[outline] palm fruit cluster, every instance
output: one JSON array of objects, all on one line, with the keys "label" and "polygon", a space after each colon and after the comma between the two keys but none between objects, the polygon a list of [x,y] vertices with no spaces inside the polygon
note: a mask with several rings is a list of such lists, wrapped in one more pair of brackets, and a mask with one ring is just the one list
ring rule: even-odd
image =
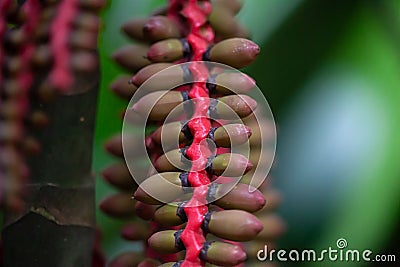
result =
[{"label": "palm fruit cluster", "polygon": [[[266,244],[270,250],[276,248],[276,240],[285,232],[286,226],[284,221],[275,212],[281,202],[281,196],[279,191],[273,188],[272,178],[268,177],[261,185],[258,189],[262,192],[266,199],[267,204],[261,209],[255,212],[254,214],[260,221],[263,227],[262,231],[257,236],[253,241],[246,243],[245,249],[248,256],[248,260],[251,266],[274,266],[276,264],[261,262],[257,259],[257,252],[262,249],[263,249]],[[268,164],[268,161],[272,159],[272,156],[266,156],[262,157],[260,153],[272,153],[269,149],[263,151],[261,147],[262,140],[261,137],[261,130],[262,132],[262,138],[266,140],[271,140],[274,135],[275,127],[267,120],[256,120],[254,116],[251,115],[242,120],[244,124],[251,129],[252,134],[249,140],[251,148],[250,161],[254,164]],[[255,174],[253,169],[243,176],[241,182],[247,184],[251,182],[251,179],[254,179]]]},{"label": "palm fruit cluster", "polygon": [[[121,232],[122,237],[130,241],[142,242],[144,251],[127,251],[113,259],[110,267],[140,266],[242,266],[246,260],[250,267],[256,264],[256,250],[263,249],[265,244],[270,245],[284,231],[284,223],[273,213],[280,200],[279,194],[265,183],[257,190],[249,191],[249,185],[261,154],[261,131],[266,131],[262,138],[274,138],[274,125],[267,121],[258,122],[254,116],[258,102],[245,94],[255,87],[255,82],[250,77],[232,72],[217,72],[211,76],[204,64],[197,61],[203,60],[222,63],[237,68],[242,68],[252,63],[259,52],[259,46],[247,39],[248,35],[235,18],[243,3],[238,0],[197,1],[193,0],[170,0],[167,7],[157,10],[148,18],[130,20],[122,26],[123,32],[135,42],[121,48],[113,54],[114,60],[128,72],[120,76],[111,84],[111,90],[123,99],[130,100],[142,85],[146,84],[145,95],[134,104],[131,111],[140,116],[145,116],[147,107],[153,106],[148,117],[151,130],[144,141],[153,166],[140,184],[135,183],[124,157],[139,159],[148,155],[138,155],[140,145],[133,136],[117,134],[105,144],[107,151],[121,160],[104,170],[103,178],[120,191],[103,200],[100,207],[106,214],[127,221]],[[242,119],[242,123],[229,123],[229,118],[222,124],[215,125],[210,119],[199,116],[209,112],[213,111],[223,118],[229,115],[226,106]],[[192,116],[180,121],[164,122],[168,115],[188,99],[193,101],[192,113],[183,108],[182,114]],[[211,136],[217,148],[217,155],[207,158],[207,148],[205,154],[198,153],[204,140]],[[222,183],[210,186],[210,182],[223,175],[226,180],[244,174],[237,186],[228,189]],[[249,158],[240,154],[230,153],[231,144],[249,142],[251,149]],[[148,193],[146,189],[169,197],[168,203],[163,202]],[[190,75],[203,81],[181,86]],[[188,61],[194,68],[167,68]],[[193,160],[200,161],[203,168],[195,169]],[[218,102],[207,101],[208,97],[216,98]],[[232,86],[240,95],[232,94]],[[151,77],[161,71],[164,75]],[[124,119],[129,121],[129,110]],[[178,139],[179,147],[173,143]],[[189,159],[189,165],[183,158]],[[132,199],[132,190],[136,191]]]},{"label": "palm fruit cluster", "polygon": [[24,1],[0,0],[0,63],[2,67],[0,74],[0,168],[1,206],[7,209],[16,210],[21,209],[23,204],[24,186],[29,175],[29,171],[26,161],[26,157],[41,152],[40,144],[31,136],[31,132],[46,126],[50,123],[48,117],[41,109],[42,103],[49,103],[59,94],[73,94],[82,89],[76,85],[82,83],[79,78],[98,69],[97,48],[97,39],[100,23],[97,14],[105,4],[105,0],[28,0]]}]

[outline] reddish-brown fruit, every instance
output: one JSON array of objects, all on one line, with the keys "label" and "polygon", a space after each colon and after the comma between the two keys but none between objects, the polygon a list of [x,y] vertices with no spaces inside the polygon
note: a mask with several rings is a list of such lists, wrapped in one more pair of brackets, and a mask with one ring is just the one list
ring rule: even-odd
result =
[{"label": "reddish-brown fruit", "polygon": [[31,137],[27,137],[23,142],[23,148],[25,153],[29,155],[37,155],[39,154],[41,150],[41,146],[40,144],[35,138]]},{"label": "reddish-brown fruit", "polygon": [[[183,97],[181,92],[175,91],[157,91],[144,96],[135,103],[132,107],[134,111],[143,116],[147,116],[148,114],[148,119],[152,121],[159,121],[163,120],[167,117],[170,112],[183,102]],[[180,106],[183,108],[183,105]]]},{"label": "reddish-brown fruit", "polygon": [[235,68],[242,68],[252,63],[256,58],[260,51],[259,46],[253,42],[247,39],[241,38],[232,38],[220,42],[215,45],[210,51],[210,60],[229,65]]},{"label": "reddish-brown fruit", "polygon": [[127,224],[122,227],[121,234],[122,237],[127,240],[136,241],[146,240],[150,236],[151,232],[149,228],[144,225],[143,223],[137,222],[133,222]]},{"label": "reddish-brown fruit", "polygon": [[151,63],[146,57],[147,52],[149,48],[145,45],[138,44],[136,45],[128,45],[121,48],[114,52],[112,56],[115,61],[120,65],[125,68],[133,72],[135,72]]},{"label": "reddish-brown fruit", "polygon": [[164,39],[175,38],[179,38],[180,36],[180,32],[178,27],[172,20],[165,16],[153,16],[148,19],[148,20],[143,27],[143,34],[145,38],[151,41],[159,41]]},{"label": "reddish-brown fruit", "polygon": [[[242,184],[238,184],[232,189],[229,187],[222,186],[217,189],[216,197],[223,195],[224,196],[216,200],[215,204],[225,209],[239,209],[244,210],[250,212],[255,212],[263,208],[266,203],[266,201],[262,193],[248,185]],[[251,192],[250,190],[255,190]]]},{"label": "reddish-brown fruit", "polygon": [[76,30],[71,33],[69,40],[71,47],[79,49],[83,49],[94,50],[97,48],[97,31],[95,32],[89,30],[83,29],[79,29],[81,30]]},{"label": "reddish-brown fruit", "polygon": [[278,216],[275,214],[268,214],[263,216],[262,217],[261,215],[260,220],[264,228],[263,229],[258,236],[258,239],[267,240],[275,240],[279,237],[284,233],[286,229],[286,225],[284,221]]},{"label": "reddish-brown fruit", "polygon": [[208,227],[209,231],[216,236],[225,239],[235,241],[249,241],[255,238],[262,230],[263,226],[259,219],[255,216],[247,212],[240,210],[226,210],[212,213],[210,219]]},{"label": "reddish-brown fruit", "polygon": [[[173,66],[173,64],[171,63],[155,63],[157,64],[152,64],[141,69],[137,74],[132,77],[131,82],[137,86],[138,86],[142,85],[145,81],[155,74],[169,67]],[[162,82],[166,82],[164,81],[159,81]]]},{"label": "reddish-brown fruit", "polygon": [[182,43],[179,39],[167,39],[158,42],[152,45],[148,51],[147,54],[148,59],[153,62],[171,62],[179,59],[182,58],[185,52]]},{"label": "reddish-brown fruit", "polygon": [[201,255],[202,259],[212,264],[220,266],[235,266],[245,261],[247,258],[245,251],[241,247],[237,245],[221,242],[212,242],[206,251],[206,253]]},{"label": "reddish-brown fruit", "polygon": [[111,83],[110,87],[112,91],[120,97],[127,100],[130,100],[137,89],[137,86],[129,82],[131,78],[131,76],[127,75],[121,75]]},{"label": "reddish-brown fruit", "polygon": [[114,195],[112,195],[103,200],[100,205],[100,209],[105,213],[111,216],[118,218],[128,218],[133,217],[135,213],[135,209],[134,209],[136,200],[132,200],[132,199],[131,195],[127,193],[118,193]]},{"label": "reddish-brown fruit", "polygon": [[137,267],[156,267],[160,265],[160,262],[152,259],[146,259],[144,260],[137,265]]},{"label": "reddish-brown fruit", "polygon": [[112,185],[124,191],[131,191],[137,187],[130,173],[128,168],[127,167],[125,162],[119,162],[121,163],[116,163],[106,168],[102,173],[103,176],[106,181]]},{"label": "reddish-brown fruit", "polygon": [[141,41],[145,40],[145,38],[143,34],[143,28],[148,19],[145,18],[139,18],[141,19],[137,19],[131,20],[125,23],[122,27],[123,32],[125,32],[130,38],[135,39]]},{"label": "reddish-brown fruit", "polygon": [[[134,198],[145,203],[156,205],[163,203],[155,198],[162,198],[162,200],[167,200],[172,201],[184,194],[181,187],[180,172],[163,172],[165,173],[156,174],[144,180],[140,185],[134,194]],[[147,194],[151,191],[151,195]]]},{"label": "reddish-brown fruit", "polygon": [[159,252],[166,253],[174,253],[178,252],[182,249],[176,246],[176,237],[174,236],[176,232],[175,230],[164,230],[166,231],[161,231],[153,234],[148,240],[148,243],[151,248]]},{"label": "reddish-brown fruit", "polygon": [[80,12],[74,22],[74,26],[79,29],[90,31],[98,32],[99,28],[100,28],[101,22],[98,16],[88,12]]},{"label": "reddish-brown fruit", "polygon": [[48,126],[49,124],[49,119],[46,113],[42,111],[34,111],[31,116],[31,121],[32,125],[39,128],[43,128]]},{"label": "reddish-brown fruit", "polygon": [[142,253],[130,252],[125,252],[125,253],[118,255],[114,260],[113,259],[109,265],[109,267],[128,267],[137,266],[144,258],[142,255]]},{"label": "reddish-brown fruit", "polygon": [[153,205],[146,204],[138,200],[135,206],[135,211],[137,215],[138,216],[142,219],[145,220],[149,220],[153,219],[157,206]]}]

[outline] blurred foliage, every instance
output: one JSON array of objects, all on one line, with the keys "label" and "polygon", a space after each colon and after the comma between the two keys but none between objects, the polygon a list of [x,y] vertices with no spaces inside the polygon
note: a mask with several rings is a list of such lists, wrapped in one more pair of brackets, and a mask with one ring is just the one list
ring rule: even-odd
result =
[{"label": "blurred foliage", "polygon": [[[245,70],[254,78],[267,97],[278,123],[278,149],[276,166],[272,172],[276,186],[282,191],[285,199],[281,212],[288,224],[288,233],[281,243],[282,248],[320,248],[335,247],[337,238],[346,238],[351,249],[370,249],[376,253],[393,254],[398,251],[382,251],[399,219],[400,187],[400,124],[400,0],[352,0],[323,1],[319,0],[247,0],[239,16],[242,23],[249,28],[254,38],[261,46],[261,55],[253,65]],[[120,113],[127,105],[109,92],[108,85],[121,71],[110,59],[110,53],[129,41],[120,34],[119,26],[130,18],[146,16],[152,10],[166,2],[160,0],[132,1],[113,0],[103,15],[104,30],[100,39],[100,51],[102,66],[102,82],[96,133],[94,170],[98,172],[113,161],[102,149],[102,144],[107,138],[121,129]],[[98,212],[98,222],[103,230],[105,248],[109,255],[131,247],[119,240],[118,223]],[[101,199],[112,191],[102,180],[97,179],[97,200]],[[363,266],[363,264],[346,262],[334,266]]]}]

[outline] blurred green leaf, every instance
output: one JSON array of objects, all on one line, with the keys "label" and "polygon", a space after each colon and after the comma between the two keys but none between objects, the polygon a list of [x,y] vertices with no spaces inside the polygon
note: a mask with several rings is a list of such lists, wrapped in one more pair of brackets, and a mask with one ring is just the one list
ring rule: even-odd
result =
[{"label": "blurred green leaf", "polygon": [[[400,198],[399,194],[400,184],[398,177],[400,170],[398,163],[400,156],[399,122],[400,114],[398,107],[400,100],[400,54],[396,33],[391,27],[399,29],[400,25],[395,19],[389,24],[381,14],[393,14],[391,9],[383,11],[391,5],[377,7],[376,2],[371,1],[363,5],[358,5],[355,13],[335,42],[336,46],[331,46],[326,56],[303,83],[293,89],[297,90],[294,96],[284,95],[290,104],[281,118],[280,153],[277,179],[282,180],[281,185],[288,201],[284,204],[284,213],[289,224],[289,232],[283,247],[311,248],[326,249],[330,246],[336,249],[336,239],[346,238],[349,244],[349,249],[370,249],[375,253],[395,253],[395,251],[382,251],[398,220]],[[366,262],[329,262],[317,266],[365,266]],[[323,45],[324,43],[315,38],[316,44]]]},{"label": "blurred green leaf", "polygon": [[[251,1],[245,1],[242,9],[238,15],[239,20],[249,31],[252,37],[255,42],[260,43],[267,39],[280,25],[291,13],[294,9],[300,5],[303,0],[253,0]],[[263,23],[261,28],[260,23]]]}]

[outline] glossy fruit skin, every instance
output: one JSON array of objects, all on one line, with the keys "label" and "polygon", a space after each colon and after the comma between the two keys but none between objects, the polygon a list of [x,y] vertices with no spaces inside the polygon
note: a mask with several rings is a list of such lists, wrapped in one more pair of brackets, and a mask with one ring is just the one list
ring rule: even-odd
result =
[{"label": "glossy fruit skin", "polygon": [[[139,216],[158,223],[159,227],[149,239],[150,248],[165,253],[174,253],[189,248],[182,247],[182,242],[177,242],[176,230],[166,230],[160,227],[177,227],[184,229],[188,227],[187,223],[192,217],[185,212],[185,205],[193,196],[192,192],[186,191],[187,181],[183,184],[181,174],[190,171],[192,164],[182,161],[184,150],[192,144],[196,133],[187,131],[187,121],[163,123],[172,110],[184,102],[186,98],[177,90],[165,91],[176,87],[186,81],[188,75],[180,68],[174,68],[170,71],[164,71],[169,67],[181,62],[191,62],[192,58],[198,56],[198,47],[190,39],[190,27],[184,23],[185,15],[174,21],[173,9],[178,7],[171,0],[169,9],[158,11],[150,18],[125,23],[124,30],[132,38],[139,40],[148,47],[146,57],[151,63],[138,69],[129,82],[135,87],[122,86],[118,80],[113,84],[114,90],[123,97],[129,97],[136,88],[146,83],[146,93],[133,106],[133,110],[142,116],[150,112],[149,121],[158,125],[155,130],[146,137],[150,156],[155,155],[152,161],[155,170],[139,184],[134,197],[143,213]],[[265,225],[255,216],[250,213],[263,213],[266,201],[262,192],[258,190],[249,191],[249,185],[240,183],[229,189],[222,184],[208,189],[211,200],[209,213],[202,218],[204,231],[224,239],[234,241],[246,241],[256,239]],[[207,49],[202,50],[201,59],[223,63],[238,69],[247,66],[255,60],[260,50],[256,44],[246,39],[247,33],[236,21],[234,17],[240,10],[242,3],[238,0],[214,0],[211,14],[207,16],[216,35],[215,42],[210,44]],[[216,73],[212,78],[219,84],[210,87],[209,96],[219,100],[210,102],[210,114],[222,119],[232,119],[232,110],[236,118],[242,118],[243,122],[253,114],[257,108],[257,102],[247,95],[255,86],[255,81],[248,76],[235,73]],[[243,123],[227,124],[213,128],[213,134],[209,136],[219,148],[229,149],[233,146],[249,142],[251,146],[256,148],[260,142],[259,137],[260,129]],[[236,265],[246,260],[245,250],[238,246],[222,242],[205,242],[198,262],[202,265],[211,264],[230,266]],[[252,167],[256,167],[252,155],[250,160],[243,155],[231,153],[223,153],[210,159],[210,165],[207,170],[209,177],[230,176],[251,173]],[[121,155],[117,139],[108,143],[108,150],[116,156]],[[157,194],[164,193],[170,197],[167,204],[148,194],[150,189]],[[169,261],[161,266],[178,266],[187,264],[178,259]],[[219,23],[223,17],[230,22],[228,27]],[[203,1],[199,5],[206,11],[208,1]],[[185,0],[177,0],[183,7],[189,2]],[[189,98],[196,96],[188,90]],[[154,104],[154,108],[149,111],[148,106]],[[256,132],[256,136],[252,138],[253,128]],[[186,257],[193,252],[190,247]],[[152,76],[161,71],[158,77]]]}]

